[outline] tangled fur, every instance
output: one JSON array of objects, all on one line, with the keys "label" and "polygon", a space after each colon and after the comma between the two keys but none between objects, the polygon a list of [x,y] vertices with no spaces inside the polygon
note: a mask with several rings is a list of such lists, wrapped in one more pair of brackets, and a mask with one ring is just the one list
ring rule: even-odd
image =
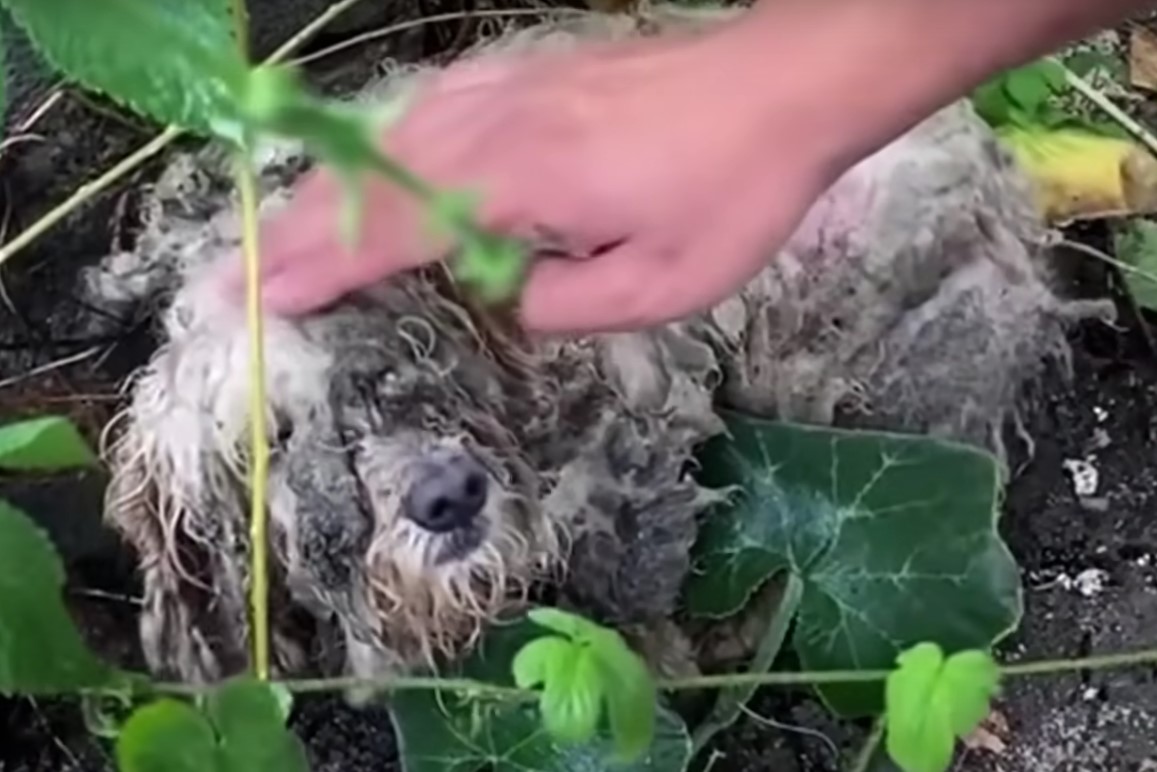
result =
[{"label": "tangled fur", "polygon": [[[699,487],[692,474],[695,446],[724,429],[716,405],[812,423],[857,423],[953,437],[1000,451],[1000,430],[1021,391],[1051,358],[1064,358],[1066,321],[1108,311],[1105,305],[1062,302],[1048,288],[1043,259],[1049,242],[1017,170],[967,104],[947,107],[850,171],[818,202],[795,236],[744,290],[705,314],[651,331],[532,343],[470,306],[439,268],[413,273],[302,319],[265,319],[271,536],[276,667],[284,673],[349,671],[364,676],[428,666],[466,650],[481,630],[544,583],[557,586],[565,600],[606,621],[626,626],[662,625],[675,610],[700,512],[722,494]],[[189,680],[215,680],[246,668],[248,340],[243,310],[223,303],[197,278],[206,265],[237,247],[241,235],[227,167],[213,150],[178,158],[151,192],[149,221],[133,252],[111,255],[86,279],[89,294],[110,310],[165,298],[163,345],[131,383],[127,407],[110,429],[107,454],[113,473],[106,516],[139,554],[146,599],[140,631],[153,670]],[[594,15],[519,31],[483,47],[488,52],[628,36],[678,25],[714,23],[720,14],[692,15],[657,7],[642,20]],[[450,530],[420,525],[413,496],[431,470],[448,480],[459,462],[484,470],[486,499],[474,515]],[[261,162],[265,207],[278,206],[304,162],[296,146],[278,145]],[[387,97],[423,73],[409,73],[371,87]]]}]

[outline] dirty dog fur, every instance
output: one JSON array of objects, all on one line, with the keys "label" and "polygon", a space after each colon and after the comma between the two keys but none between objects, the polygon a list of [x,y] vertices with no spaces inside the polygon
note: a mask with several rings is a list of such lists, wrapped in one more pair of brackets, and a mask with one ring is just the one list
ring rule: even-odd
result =
[{"label": "dirty dog fur", "polygon": [[[1000,433],[1022,390],[1049,360],[1065,361],[1065,324],[1108,308],[1059,300],[1049,289],[1044,264],[1049,239],[1019,173],[966,103],[950,105],[848,172],[815,206],[790,243],[769,254],[769,266],[736,295],[700,316],[651,331],[531,343],[468,304],[439,268],[413,273],[302,319],[265,319],[274,649],[277,671],[375,674],[424,668],[466,650],[485,626],[544,584],[598,618],[627,627],[659,624],[675,611],[699,517],[720,494],[698,486],[692,473],[695,446],[723,430],[719,405],[797,421],[867,425],[954,438],[1001,452]],[[247,514],[248,342],[243,309],[227,306],[198,280],[199,272],[239,243],[239,221],[226,166],[213,151],[177,157],[150,193],[147,223],[132,252],[109,255],[85,280],[94,300],[119,313],[140,302],[163,304],[162,347],[129,384],[126,407],[107,432],[106,454],[113,474],[105,514],[138,554],[146,596],[140,630],[149,665],[158,673],[193,681],[216,680],[248,667],[246,598],[249,543]],[[482,47],[490,53],[718,22],[726,12],[694,15],[653,7],[642,21],[593,15],[515,32]],[[293,145],[274,145],[261,159],[266,208],[282,203],[304,160]],[[400,73],[372,88],[376,98],[401,92],[421,71]]]}]

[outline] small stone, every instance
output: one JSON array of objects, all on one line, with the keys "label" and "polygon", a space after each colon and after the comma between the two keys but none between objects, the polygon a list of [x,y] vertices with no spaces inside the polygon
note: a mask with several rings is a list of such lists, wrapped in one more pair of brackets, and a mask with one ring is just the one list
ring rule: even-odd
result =
[{"label": "small stone", "polygon": [[1063,468],[1068,472],[1072,480],[1074,493],[1079,497],[1088,497],[1096,493],[1099,483],[1099,472],[1089,459],[1067,459],[1062,462]]}]

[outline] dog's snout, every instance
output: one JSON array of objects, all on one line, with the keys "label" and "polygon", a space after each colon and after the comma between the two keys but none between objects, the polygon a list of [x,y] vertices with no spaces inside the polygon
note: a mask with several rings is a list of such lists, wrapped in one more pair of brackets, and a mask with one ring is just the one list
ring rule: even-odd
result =
[{"label": "dog's snout", "polygon": [[437,534],[469,526],[483,510],[488,494],[488,475],[479,462],[465,452],[448,452],[434,455],[424,460],[421,470],[408,491],[404,505],[406,517],[425,529]]}]

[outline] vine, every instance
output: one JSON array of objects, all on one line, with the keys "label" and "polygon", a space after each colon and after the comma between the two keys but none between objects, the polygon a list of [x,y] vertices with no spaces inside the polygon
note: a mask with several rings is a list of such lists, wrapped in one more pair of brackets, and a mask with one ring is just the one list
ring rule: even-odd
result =
[{"label": "vine", "polygon": [[[104,664],[85,647],[61,600],[63,570],[54,549],[26,515],[0,501],[0,694],[74,695],[131,706],[127,719],[112,728],[118,766],[126,772],[187,768],[214,770],[305,770],[304,749],[285,726],[294,695],[361,689],[395,696],[399,731],[410,740],[405,761],[409,770],[443,769],[413,747],[441,752],[485,721],[500,721],[519,742],[505,748],[474,749],[480,764],[528,753],[544,771],[580,756],[596,767],[679,770],[689,763],[693,741],[662,695],[721,689],[713,717],[693,744],[700,750],[712,731],[732,723],[757,686],[810,685],[838,714],[876,719],[867,744],[850,768],[868,769],[880,745],[904,772],[945,772],[957,741],[981,723],[1007,677],[1157,664],[1157,650],[1001,666],[990,651],[1018,625],[1021,609],[1015,562],[995,532],[999,474],[994,459],[979,451],[933,440],[802,427],[731,415],[729,436],[704,450],[704,481],[741,488],[743,497],[712,519],[694,548],[700,570],[685,587],[690,614],[712,620],[736,616],[778,576],[787,580],[751,671],[658,680],[619,632],[562,609],[538,608],[485,638],[484,650],[444,677],[270,680],[265,495],[267,461],[255,174],[249,157],[259,139],[271,135],[298,139],[345,182],[344,223],[355,226],[365,174],[386,178],[423,202],[461,247],[455,273],[487,301],[506,299],[517,290],[526,263],[522,245],[479,229],[463,194],[437,190],[378,150],[369,115],[309,94],[292,68],[278,64],[289,50],[358,0],[342,0],[265,64],[249,65],[243,0],[186,0],[179,4],[107,0],[96,11],[89,0],[0,0],[31,40],[63,74],[171,127],[77,196],[88,195],[186,131],[233,145],[242,208],[252,375],[251,410],[253,675],[210,686],[158,682]],[[0,469],[23,472],[92,468],[98,461],[69,421],[49,416],[0,426]],[[932,591],[948,615],[969,616],[965,626],[919,617],[912,597]],[[903,510],[912,514],[900,527],[918,548],[904,554],[893,548],[882,517]],[[802,671],[769,672],[790,632]],[[0,250],[0,264],[60,218],[43,221]],[[145,35],[171,53],[160,61],[134,52]],[[850,542],[872,551],[873,573],[846,553]],[[816,470],[839,468],[842,479],[825,479]],[[456,707],[441,700],[446,694],[464,698]]]}]

